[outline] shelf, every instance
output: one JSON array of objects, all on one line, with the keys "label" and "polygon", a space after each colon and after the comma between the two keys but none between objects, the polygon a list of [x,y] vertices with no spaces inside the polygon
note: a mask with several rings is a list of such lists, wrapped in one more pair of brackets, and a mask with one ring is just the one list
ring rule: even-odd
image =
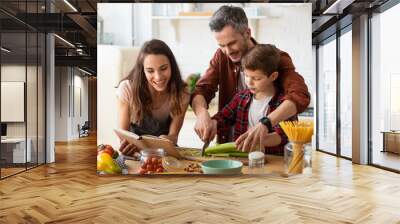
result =
[{"label": "shelf", "polygon": [[[209,19],[212,17],[210,16],[153,16],[152,19],[155,20],[204,20]],[[248,17],[249,20],[253,20],[264,19],[267,17],[265,16],[255,16],[253,17]]]},{"label": "shelf", "polygon": [[[174,30],[175,40],[179,42],[179,31],[178,25],[179,27],[179,21],[184,20],[208,20],[212,17],[210,16],[152,16],[152,20],[155,21],[165,20],[169,21],[171,26]],[[249,25],[252,31],[252,36],[257,39],[258,23],[259,20],[267,18],[266,16],[251,16],[253,17],[248,17],[249,23]]]}]

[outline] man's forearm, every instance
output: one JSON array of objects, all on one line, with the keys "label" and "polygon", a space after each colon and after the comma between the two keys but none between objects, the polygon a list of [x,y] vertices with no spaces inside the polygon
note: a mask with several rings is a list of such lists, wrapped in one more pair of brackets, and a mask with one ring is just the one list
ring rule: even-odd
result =
[{"label": "man's forearm", "polygon": [[279,107],[269,114],[268,117],[271,121],[272,126],[274,126],[278,124],[281,121],[287,120],[289,118],[297,114],[297,111],[295,103],[289,100],[285,100]]},{"label": "man's forearm", "polygon": [[192,103],[192,108],[194,112],[196,115],[197,116],[201,113],[207,112],[207,107],[208,107],[205,99],[203,95],[198,94],[193,98]]}]

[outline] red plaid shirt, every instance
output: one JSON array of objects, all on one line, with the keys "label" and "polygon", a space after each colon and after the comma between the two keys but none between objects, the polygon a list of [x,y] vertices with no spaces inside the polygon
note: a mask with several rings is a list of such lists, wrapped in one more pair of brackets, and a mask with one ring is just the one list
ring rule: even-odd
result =
[{"label": "red plaid shirt", "polygon": [[[234,140],[238,139],[237,138],[248,130],[248,114],[253,94],[247,89],[235,94],[234,98],[220,111],[211,118],[217,120],[218,126],[218,131],[226,130],[226,126],[234,126]],[[279,124],[274,127],[275,132],[280,135],[281,139],[281,143],[279,145],[272,147],[265,147],[265,152],[269,154],[283,155],[283,149],[284,145],[288,142],[288,138]],[[266,115],[270,114],[273,111],[284,101],[284,96],[281,91],[277,91],[277,92],[272,98],[269,103],[269,106]],[[295,115],[287,120],[297,120],[297,115]]]}]

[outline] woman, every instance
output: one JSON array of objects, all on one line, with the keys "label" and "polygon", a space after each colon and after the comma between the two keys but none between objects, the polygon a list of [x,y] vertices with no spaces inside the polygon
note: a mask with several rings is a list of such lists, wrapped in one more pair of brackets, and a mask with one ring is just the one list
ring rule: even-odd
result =
[{"label": "woman", "polygon": [[[159,136],[169,140],[176,144],[179,132],[182,126],[185,113],[189,103],[190,95],[183,81],[175,58],[171,50],[163,41],[154,39],[145,43],[141,49],[134,67],[130,74],[125,79],[120,82],[117,92],[118,100],[119,128],[133,132],[139,135],[150,135]],[[120,147],[120,152],[125,155],[132,156],[137,149],[134,145],[130,144],[123,140]]]}]

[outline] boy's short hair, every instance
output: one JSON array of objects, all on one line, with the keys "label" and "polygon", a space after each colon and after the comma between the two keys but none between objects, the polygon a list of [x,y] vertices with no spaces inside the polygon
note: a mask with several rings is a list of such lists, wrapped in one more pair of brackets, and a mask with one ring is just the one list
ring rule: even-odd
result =
[{"label": "boy's short hair", "polygon": [[244,55],[241,60],[241,64],[244,69],[254,70],[260,70],[265,73],[266,73],[268,77],[274,72],[277,71],[280,59],[280,53],[278,49],[274,45],[268,44],[257,44]]}]

